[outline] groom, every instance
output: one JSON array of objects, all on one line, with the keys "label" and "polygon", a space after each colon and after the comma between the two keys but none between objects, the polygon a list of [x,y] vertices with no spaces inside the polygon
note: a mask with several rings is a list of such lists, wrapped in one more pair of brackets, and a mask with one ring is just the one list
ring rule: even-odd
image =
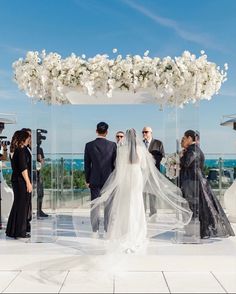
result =
[{"label": "groom", "polygon": [[[100,192],[104,184],[114,169],[116,157],[117,147],[116,143],[110,141],[106,139],[108,132],[108,124],[104,122],[101,122],[97,124],[96,134],[97,132],[97,138],[93,141],[87,143],[85,147],[84,158],[84,162],[86,183],[90,190],[91,196],[91,200],[93,200],[100,196]],[[93,232],[98,235],[99,227],[99,206],[90,212],[90,216],[92,228]],[[109,205],[106,205],[104,212],[104,231],[107,232],[109,213]]]}]

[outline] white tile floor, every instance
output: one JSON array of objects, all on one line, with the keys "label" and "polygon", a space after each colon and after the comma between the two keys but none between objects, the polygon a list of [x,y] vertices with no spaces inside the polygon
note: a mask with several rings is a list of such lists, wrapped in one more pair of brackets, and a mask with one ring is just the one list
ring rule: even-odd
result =
[{"label": "white tile floor", "polygon": [[124,272],[115,275],[115,293],[147,293],[145,292],[152,293],[169,293],[169,290],[162,272]]},{"label": "white tile floor", "polygon": [[0,272],[0,292],[3,293],[236,293],[236,272],[227,273],[209,272],[124,272],[111,275],[103,272],[72,271],[29,271],[6,271]]},{"label": "white tile floor", "polygon": [[150,243],[146,253],[141,255],[125,254],[116,258],[97,254],[89,255],[89,243],[87,237],[63,236],[59,237],[56,243],[31,243],[24,240],[6,240],[3,231],[0,240],[0,293],[102,293],[202,293],[236,293],[236,237],[219,240],[206,241],[201,244],[174,244],[169,239]]},{"label": "white tile floor", "polygon": [[112,293],[113,291],[113,280],[114,282],[113,276],[103,272],[90,272],[92,273],[84,272],[79,272],[73,271],[75,272],[69,272],[60,292],[63,293]]},{"label": "white tile floor", "polygon": [[210,272],[165,272],[164,274],[169,287],[171,293],[225,293],[225,290],[221,285]]}]

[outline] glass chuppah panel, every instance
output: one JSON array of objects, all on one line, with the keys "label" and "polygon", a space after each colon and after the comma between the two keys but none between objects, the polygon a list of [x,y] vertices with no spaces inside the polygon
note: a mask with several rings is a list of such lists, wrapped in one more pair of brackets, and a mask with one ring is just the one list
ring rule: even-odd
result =
[{"label": "glass chuppah panel", "polygon": [[56,150],[54,137],[55,135],[54,121],[52,113],[52,106],[49,106],[42,103],[32,104],[32,116],[33,120],[31,128],[32,130],[32,177],[33,181],[32,204],[31,238],[31,242],[54,242],[56,239],[56,230],[57,222],[56,209],[57,195],[56,191],[57,185],[53,177],[57,169],[54,158],[55,150]]},{"label": "glass chuppah panel", "polygon": [[[52,128],[51,141],[51,152],[50,156],[51,160],[51,183],[57,221],[55,231],[56,237],[75,237],[77,232],[74,227],[73,220],[74,211],[78,209],[81,211],[81,208],[88,199],[88,190],[85,185],[83,161],[83,153],[81,153],[81,144],[81,132],[83,132],[84,125],[82,121],[78,119],[78,106],[74,105],[65,105],[61,106],[55,105],[50,105],[52,120],[51,124]],[[81,221],[79,230],[81,231],[81,225],[85,225],[85,221]]]},{"label": "glass chuppah panel", "polygon": [[[187,224],[183,226],[177,224],[172,236],[177,243],[199,243],[200,241],[199,205],[199,191],[198,182],[195,176],[196,175],[197,163],[194,162],[191,166],[191,171],[185,163],[185,158],[181,159],[186,149],[181,142],[185,132],[188,130],[199,131],[199,108],[195,105],[187,105],[182,108],[167,108],[164,110],[165,116],[165,147],[166,157],[163,163],[166,176],[176,185],[176,195],[179,189],[181,189],[183,198],[188,202],[189,206],[193,213],[191,221]],[[184,168],[188,169],[190,172],[188,177],[185,172]],[[169,212],[179,214],[178,210]],[[179,201],[179,206],[182,207],[181,201]],[[183,179],[183,174],[185,175]]]},{"label": "glass chuppah panel", "polygon": [[[80,232],[80,236],[91,236],[90,209],[86,203],[90,200],[88,188],[87,190],[84,182],[83,159],[83,154],[78,152],[78,144],[80,137],[80,132],[84,129],[81,121],[78,127],[78,122],[75,118],[78,105],[50,106],[39,103],[33,105],[34,121],[32,126],[33,134],[32,150],[33,160],[34,189],[32,200],[33,213],[32,228],[32,236],[31,240],[34,242],[46,242],[55,241],[57,236],[76,236],[76,232]],[[163,111],[164,121],[164,136],[162,137],[166,154],[178,153],[181,151],[180,144],[181,138],[184,132],[188,129],[199,130],[198,121],[198,107],[191,105],[183,109],[171,108],[167,108]],[[172,230],[170,239],[174,239],[178,242],[191,242],[195,243],[199,242],[199,223],[196,216],[194,220],[187,226],[181,228],[176,224],[171,224],[171,227],[177,227],[174,234]],[[44,181],[43,185],[44,197],[42,203],[42,210],[50,216],[48,217],[41,217],[37,214],[40,204],[40,200],[37,195],[40,194],[40,184],[39,177]],[[40,166],[38,159],[39,147],[43,147],[45,158],[45,164]],[[176,184],[176,190],[179,183],[178,170],[178,165],[168,172],[177,172],[171,180]],[[158,213],[166,213],[165,208],[157,201]],[[171,213],[178,214],[177,210],[168,211],[171,220]],[[42,133],[45,129],[48,133]],[[42,136],[47,137],[44,141]],[[86,138],[87,141],[91,138]]]},{"label": "glass chuppah panel", "polygon": [[60,237],[61,236],[74,237],[75,235],[72,222],[72,209],[75,204],[74,195],[75,194],[74,187],[74,183],[75,179],[74,174],[74,166],[72,145],[73,139],[73,133],[72,135],[73,126],[72,105],[66,105],[62,106],[54,105],[52,108],[53,125],[54,133],[53,141],[54,147],[54,151],[52,156],[54,165],[52,180],[55,184],[56,209],[57,213],[57,236]]}]

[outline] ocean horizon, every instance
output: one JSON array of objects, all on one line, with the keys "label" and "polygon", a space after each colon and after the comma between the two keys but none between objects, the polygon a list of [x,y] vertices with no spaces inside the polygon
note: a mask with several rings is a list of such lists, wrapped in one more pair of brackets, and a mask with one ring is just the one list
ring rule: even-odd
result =
[{"label": "ocean horizon", "polygon": [[[52,159],[48,158],[45,160],[45,164],[48,165],[54,163],[63,164],[65,170],[69,171],[73,169],[74,170],[78,170],[83,171],[84,169],[84,160],[80,158],[75,159],[77,158],[69,159],[71,158],[63,159]],[[209,159],[205,159],[205,166],[208,168],[219,168],[220,165],[225,168],[234,169],[236,168],[236,159],[222,159],[221,164],[219,158],[211,159],[213,158]],[[11,167],[10,162],[4,162],[3,167],[3,173],[10,173],[11,171]]]}]

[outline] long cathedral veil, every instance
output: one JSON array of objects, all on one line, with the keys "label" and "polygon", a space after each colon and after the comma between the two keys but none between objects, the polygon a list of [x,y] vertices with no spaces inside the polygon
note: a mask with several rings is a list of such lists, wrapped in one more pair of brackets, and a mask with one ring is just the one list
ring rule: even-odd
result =
[{"label": "long cathedral veil", "polygon": [[[155,162],[152,156],[145,147],[142,141],[137,139],[135,130],[131,129],[126,132],[126,139],[124,145],[118,147],[116,163],[115,169],[106,182],[102,189],[100,197],[91,202],[93,210],[99,205],[104,204],[105,208],[109,207],[110,213],[108,230],[109,234],[108,238],[111,237],[124,235],[123,238],[126,239],[129,233],[129,228],[136,225],[140,225],[140,229],[142,232],[140,217],[137,210],[141,209],[136,202],[139,201],[143,206],[143,198],[141,202],[140,195],[144,193],[150,194],[156,197],[156,204],[157,213],[150,218],[147,218],[146,225],[147,229],[146,233],[146,237],[152,237],[165,232],[175,229],[181,229],[191,221],[192,213],[187,202],[182,196],[181,190],[163,175],[159,171],[155,166]],[[136,170],[141,169],[141,177]],[[114,226],[114,222],[119,221],[119,225]],[[113,232],[113,230],[122,230],[119,232]],[[126,226],[127,222],[130,226]]]}]

